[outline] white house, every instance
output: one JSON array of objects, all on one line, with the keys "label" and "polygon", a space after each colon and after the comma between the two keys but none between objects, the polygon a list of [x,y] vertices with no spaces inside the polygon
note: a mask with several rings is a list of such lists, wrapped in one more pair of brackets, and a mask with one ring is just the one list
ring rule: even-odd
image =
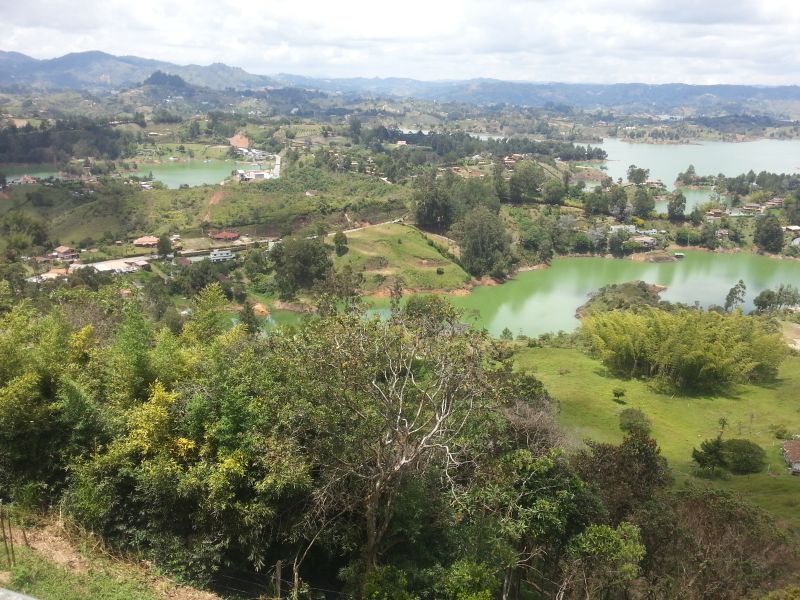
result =
[{"label": "white house", "polygon": [[234,259],[233,253],[229,250],[212,250],[209,256],[209,260],[213,263],[219,262],[223,262]]}]

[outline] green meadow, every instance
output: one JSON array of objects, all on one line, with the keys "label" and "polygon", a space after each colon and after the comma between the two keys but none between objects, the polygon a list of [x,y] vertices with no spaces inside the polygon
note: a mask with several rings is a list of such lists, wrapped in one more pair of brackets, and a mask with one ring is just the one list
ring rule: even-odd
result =
[{"label": "green meadow", "polygon": [[[791,356],[782,364],[777,382],[767,386],[742,385],[723,396],[685,396],[657,391],[646,381],[620,379],[608,373],[602,363],[575,349],[541,348],[525,348],[516,354],[516,368],[529,371],[542,380],[559,405],[559,420],[569,438],[568,444],[576,448],[586,439],[617,443],[623,438],[618,423],[619,413],[626,408],[638,408],[649,417],[653,425],[653,437],[657,440],[675,475],[677,486],[690,482],[700,485],[716,485],[737,491],[751,501],[772,513],[791,528],[800,528],[800,478],[789,474],[781,453],[782,441],[775,438],[774,427],[782,424],[791,433],[800,433],[800,356]],[[767,452],[768,466],[761,474],[734,476],[727,480],[709,481],[692,476],[691,451],[705,439],[714,437],[719,433],[721,417],[727,420],[725,438],[746,438],[760,445]],[[615,403],[612,391],[616,388],[625,389],[624,404]]]}]

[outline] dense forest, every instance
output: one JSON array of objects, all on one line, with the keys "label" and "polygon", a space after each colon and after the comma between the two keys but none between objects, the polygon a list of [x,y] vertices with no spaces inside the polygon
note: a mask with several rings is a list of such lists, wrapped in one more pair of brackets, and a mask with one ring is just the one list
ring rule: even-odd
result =
[{"label": "dense forest", "polygon": [[29,124],[19,128],[13,125],[0,130],[0,163],[66,163],[74,157],[91,157],[113,160],[134,155],[136,146],[134,137],[111,127],[104,123],[99,123],[85,117],[79,118],[58,119],[51,125],[42,124],[38,129]]}]

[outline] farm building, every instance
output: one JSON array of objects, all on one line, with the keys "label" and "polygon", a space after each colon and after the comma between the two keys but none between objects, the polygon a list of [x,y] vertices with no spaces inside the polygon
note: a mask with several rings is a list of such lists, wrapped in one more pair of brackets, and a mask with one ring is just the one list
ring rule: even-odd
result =
[{"label": "farm building", "polygon": [[56,258],[67,261],[74,260],[78,259],[78,254],[75,249],[67,246],[62,245],[55,248],[53,253]]},{"label": "farm building", "polygon": [[133,245],[139,247],[156,247],[158,243],[158,237],[154,236],[143,236],[138,238],[133,241]]},{"label": "farm building", "polygon": [[655,238],[648,236],[637,236],[632,238],[632,241],[637,243],[644,247],[649,248],[653,248],[657,245],[657,241]]},{"label": "farm building", "polygon": [[216,241],[233,241],[239,239],[240,235],[238,232],[226,231],[219,231],[208,234],[212,239]]},{"label": "farm building", "polygon": [[783,442],[783,451],[784,457],[793,475],[800,475],[800,439],[794,439]]},{"label": "farm building", "polygon": [[275,176],[272,170],[238,170],[237,173],[239,177],[240,181],[254,181],[271,179]]}]

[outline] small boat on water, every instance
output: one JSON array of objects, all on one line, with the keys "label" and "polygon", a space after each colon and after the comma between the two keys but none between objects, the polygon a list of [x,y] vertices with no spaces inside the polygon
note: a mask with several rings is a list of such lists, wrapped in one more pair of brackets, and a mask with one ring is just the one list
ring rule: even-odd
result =
[{"label": "small boat on water", "polygon": [[674,252],[674,257],[678,259],[682,259],[685,258],[685,253],[681,252]]}]

